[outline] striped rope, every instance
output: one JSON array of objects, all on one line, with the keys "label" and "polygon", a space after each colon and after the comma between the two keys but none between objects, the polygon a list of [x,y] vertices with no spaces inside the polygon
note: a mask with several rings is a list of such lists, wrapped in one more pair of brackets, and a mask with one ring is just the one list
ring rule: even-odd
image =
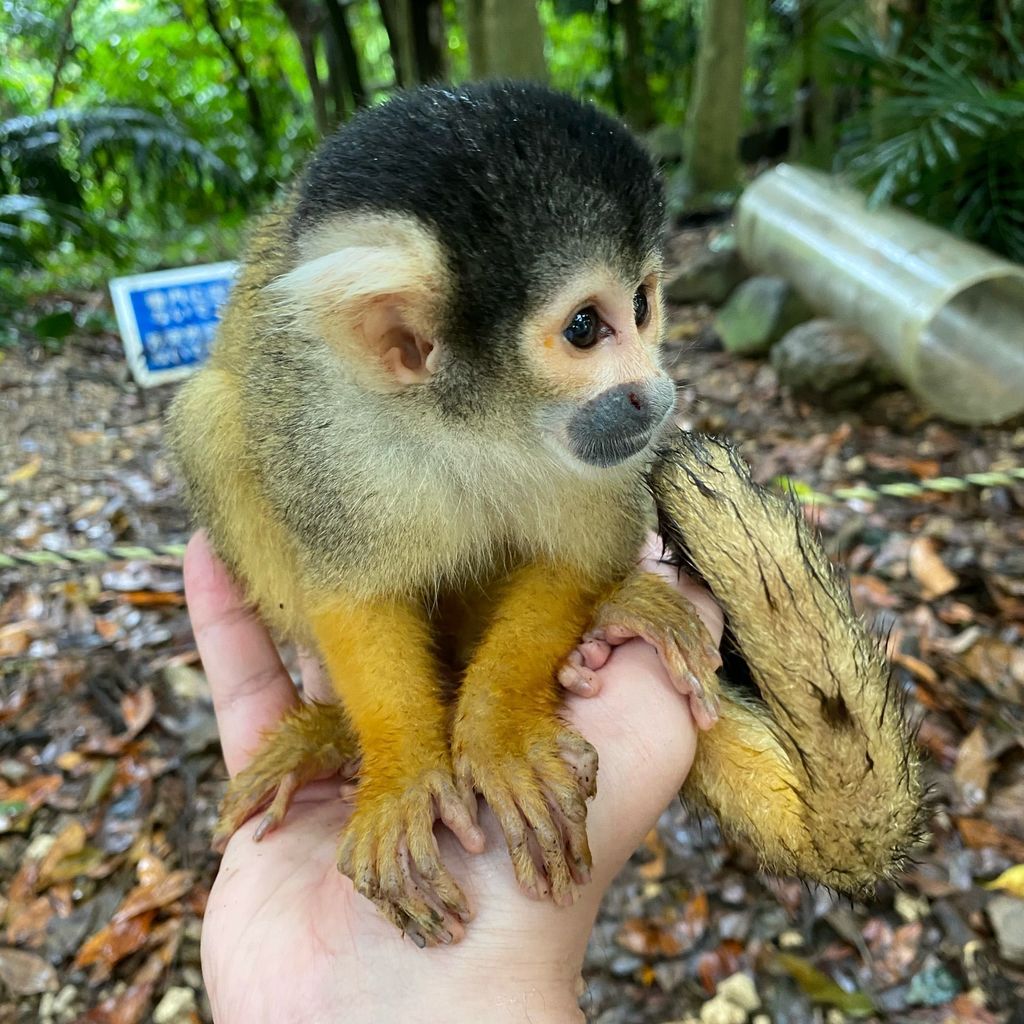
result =
[{"label": "striped rope", "polygon": [[865,485],[837,488],[829,494],[816,491],[804,484],[786,477],[777,478],[774,482],[776,486],[793,493],[801,502],[834,505],[849,501],[877,501],[883,498],[909,499],[933,493],[938,494],[965,492],[974,487],[987,487],[1010,486],[1024,480],[1024,466],[1001,471],[990,471],[967,474],[962,477],[938,477],[915,482],[907,481],[881,484],[873,488]]},{"label": "striped rope", "polygon": [[185,552],[185,544],[165,544],[152,547],[125,545],[118,545],[107,548],[80,548],[57,552],[49,550],[14,552],[0,552],[0,569],[14,568],[23,565],[35,567],[64,567],[70,565],[95,565],[119,561],[138,560],[153,561],[161,557],[182,558]]},{"label": "striped rope", "polygon": [[[834,505],[850,501],[877,501],[883,498],[907,499],[929,494],[942,494],[963,492],[975,487],[1011,486],[1024,480],[1024,466],[1007,470],[972,473],[961,477],[940,477],[914,482],[897,482],[870,487],[865,485],[837,488],[829,494],[816,491],[805,484],[787,477],[776,478],[773,485],[792,494],[803,503]],[[0,552],[0,569],[10,569],[25,566],[41,568],[80,565],[96,565],[129,560],[153,561],[163,557],[181,559],[186,551],[184,542],[151,546],[118,545],[107,548],[78,548],[59,552],[49,550]]]}]

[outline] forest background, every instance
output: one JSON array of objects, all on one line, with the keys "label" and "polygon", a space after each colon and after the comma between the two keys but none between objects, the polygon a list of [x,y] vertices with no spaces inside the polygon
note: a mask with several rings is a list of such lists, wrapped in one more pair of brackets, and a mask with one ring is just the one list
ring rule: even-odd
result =
[{"label": "forest background", "polygon": [[[195,1024],[212,1019],[199,968],[200,925],[218,862],[209,841],[225,779],[211,703],[184,606],[179,552],[190,526],[163,444],[163,418],[174,387],[139,388],[128,373],[106,285],[112,276],[238,258],[247,224],[301,168],[321,136],[355,112],[417,82],[511,76],[545,80],[621,115],[643,136],[665,168],[675,225],[669,247],[667,361],[679,383],[678,425],[734,440],[760,483],[793,485],[829,552],[848,574],[855,608],[877,630],[913,717],[928,784],[930,839],[899,879],[863,901],[761,874],[754,856],[677,802],[608,892],[587,956],[581,1005],[596,1024],[735,1021],[793,1024],[870,1020],[935,1024],[1024,1024],[1024,419],[987,427],[957,425],[887,379],[843,379],[812,371],[810,396],[785,381],[777,354],[795,330],[838,336],[832,321],[792,324],[787,296],[794,281],[743,277],[730,217],[744,185],[782,159],[844,174],[876,204],[888,201],[1013,260],[1024,261],[1024,0],[130,0],[0,0],[0,1024]],[[739,299],[765,348],[739,352],[728,343]]]}]

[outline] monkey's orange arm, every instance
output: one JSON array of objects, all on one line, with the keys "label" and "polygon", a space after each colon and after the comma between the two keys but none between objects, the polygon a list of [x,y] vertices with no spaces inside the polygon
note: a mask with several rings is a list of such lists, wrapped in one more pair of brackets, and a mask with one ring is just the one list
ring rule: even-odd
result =
[{"label": "monkey's orange arm", "polygon": [[419,943],[453,941],[469,914],[465,899],[441,860],[433,830],[435,819],[443,820],[469,850],[482,850],[483,838],[452,780],[445,711],[426,613],[416,603],[393,599],[365,600],[336,597],[318,604],[309,621],[332,683],[347,712],[363,754],[356,808],[344,831],[339,852],[339,868],[352,879],[357,890],[374,901],[384,914]]},{"label": "monkey's orange arm", "polygon": [[[535,564],[516,571],[506,583],[495,614],[467,670],[452,735],[456,775],[464,789],[482,793],[504,830],[517,878],[524,889],[535,896],[551,895],[558,903],[572,902],[576,884],[589,877],[590,858],[585,829],[585,801],[595,791],[596,751],[558,719],[560,692],[555,680],[556,671],[578,641],[592,611],[598,587],[595,582],[564,566]],[[530,846],[540,851],[536,862]]]}]

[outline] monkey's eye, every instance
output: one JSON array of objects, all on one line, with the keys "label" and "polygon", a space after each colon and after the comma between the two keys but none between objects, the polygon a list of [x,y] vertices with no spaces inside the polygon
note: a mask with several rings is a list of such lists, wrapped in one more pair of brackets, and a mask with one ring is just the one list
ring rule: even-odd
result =
[{"label": "monkey's eye", "polygon": [[633,306],[635,322],[638,327],[643,326],[649,318],[649,303],[645,287],[641,286],[635,293],[633,299]]},{"label": "monkey's eye", "polygon": [[600,320],[597,311],[592,307],[586,307],[575,314],[569,325],[563,332],[563,336],[575,347],[582,349],[590,348],[598,341],[599,335]]}]

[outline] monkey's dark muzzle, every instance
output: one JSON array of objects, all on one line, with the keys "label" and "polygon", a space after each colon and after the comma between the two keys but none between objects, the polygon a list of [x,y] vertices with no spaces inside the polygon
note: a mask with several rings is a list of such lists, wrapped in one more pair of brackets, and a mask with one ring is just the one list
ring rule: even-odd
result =
[{"label": "monkey's dark muzzle", "polygon": [[674,405],[675,390],[671,380],[666,377],[658,381],[626,383],[609,389],[580,407],[568,422],[568,440],[574,454],[583,462],[600,467],[610,467],[640,453],[648,446],[655,432],[664,422]]}]

